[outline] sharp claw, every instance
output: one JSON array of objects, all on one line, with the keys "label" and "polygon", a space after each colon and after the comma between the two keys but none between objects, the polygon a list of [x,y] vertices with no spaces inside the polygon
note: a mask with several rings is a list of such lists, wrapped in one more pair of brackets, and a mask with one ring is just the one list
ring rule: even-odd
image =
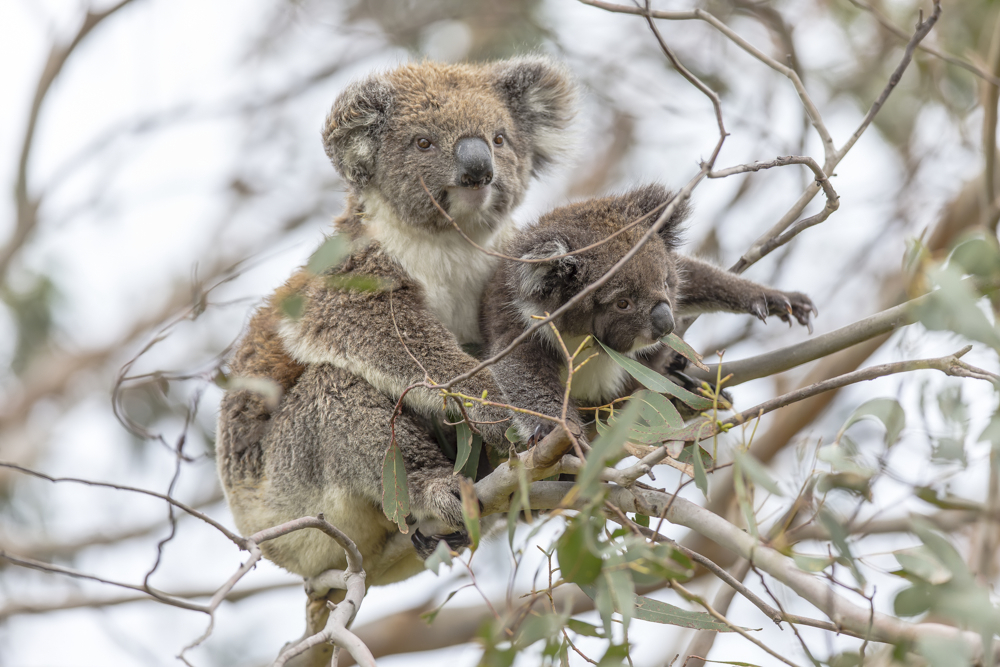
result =
[{"label": "sharp claw", "polygon": [[811,319],[807,315],[806,324],[809,334],[812,335],[813,333],[813,325]]},{"label": "sharp claw", "polygon": [[766,323],[767,314],[766,307],[766,303],[762,306],[759,302],[753,304],[752,309],[752,314],[762,321]]}]

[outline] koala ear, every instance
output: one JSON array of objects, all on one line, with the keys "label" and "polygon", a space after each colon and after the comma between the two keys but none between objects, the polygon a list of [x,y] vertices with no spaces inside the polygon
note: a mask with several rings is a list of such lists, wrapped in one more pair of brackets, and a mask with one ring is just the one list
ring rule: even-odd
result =
[{"label": "koala ear", "polygon": [[[549,297],[561,287],[572,286],[579,272],[581,259],[575,254],[546,262],[518,263],[516,272],[519,280],[517,291],[524,299],[535,299]],[[521,255],[521,259],[530,259],[534,260],[563,255],[571,250],[567,242],[559,238],[552,238],[540,242]]]},{"label": "koala ear", "polygon": [[541,56],[527,56],[498,62],[494,67],[491,79],[492,85],[508,107],[520,132],[528,138],[531,146],[533,175],[550,163],[569,148],[565,131],[576,113],[577,101],[577,88],[565,67]]},{"label": "koala ear", "polygon": [[[621,196],[619,200],[622,205],[622,211],[628,222],[648,214],[647,224],[651,226],[659,217],[671,201],[675,198],[675,194],[663,186],[653,183],[634,189]],[[659,233],[661,238],[668,249],[673,250],[682,243],[680,225],[690,215],[690,208],[687,201],[680,201],[673,211],[670,217],[660,229]]]},{"label": "koala ear", "polygon": [[363,80],[351,83],[337,98],[325,122],[322,133],[325,150],[336,169],[349,183],[357,188],[363,188],[374,175],[375,161],[382,135],[390,115],[394,100],[394,89],[382,75],[375,74]]}]

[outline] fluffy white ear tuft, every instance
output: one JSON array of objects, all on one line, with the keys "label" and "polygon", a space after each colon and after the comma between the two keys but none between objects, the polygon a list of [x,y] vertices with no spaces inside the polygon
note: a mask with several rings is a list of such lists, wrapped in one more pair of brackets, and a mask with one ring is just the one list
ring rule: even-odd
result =
[{"label": "fluffy white ear tuft", "polygon": [[395,91],[382,74],[373,74],[367,78],[352,83],[339,95],[325,121],[322,133],[325,150],[338,172],[352,185],[359,189],[363,188],[374,175],[375,163],[380,141],[394,102]]},{"label": "fluffy white ear tuft", "polygon": [[578,101],[577,88],[566,68],[561,64],[541,56],[526,56],[497,63],[493,74],[493,85],[508,106],[521,132],[528,136],[532,145],[532,174],[536,173],[568,150],[570,146],[567,129],[576,113]]},{"label": "fluffy white ear tuft", "polygon": [[[549,295],[555,282],[565,283],[575,273],[580,261],[577,256],[571,255],[546,262],[518,263],[517,271],[519,280],[517,290],[521,297],[530,299]],[[520,259],[542,259],[564,255],[570,251],[568,244],[560,239],[552,239],[541,243],[522,255]]]}]

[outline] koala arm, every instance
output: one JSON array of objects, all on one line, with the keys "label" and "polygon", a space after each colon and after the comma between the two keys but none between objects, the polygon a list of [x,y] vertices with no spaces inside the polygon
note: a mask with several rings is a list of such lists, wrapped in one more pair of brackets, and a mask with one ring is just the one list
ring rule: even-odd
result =
[{"label": "koala arm", "polygon": [[[516,347],[506,356],[492,366],[493,375],[502,390],[505,401],[513,406],[554,417],[561,417],[565,393],[565,385],[561,378],[562,361],[549,344],[536,334]],[[515,412],[512,419],[523,443],[536,434],[544,435],[553,429],[554,423],[529,414]],[[566,415],[569,423],[576,426],[578,436],[587,432],[571,398]],[[491,346],[491,355],[506,347],[521,332],[516,330],[508,333]]]},{"label": "koala arm", "polygon": [[708,263],[694,258],[677,255],[677,266],[682,278],[677,307],[680,316],[721,311],[752,314],[765,322],[768,315],[773,315],[790,324],[792,316],[802,325],[812,330],[810,316],[819,313],[809,297],[799,292],[784,292],[753,282]]},{"label": "koala arm", "polygon": [[[424,381],[426,375],[436,382],[444,382],[475,367],[479,361],[463,351],[454,335],[426,309],[419,289],[406,284],[379,291],[362,291],[332,287],[324,276],[313,276],[299,283],[298,292],[304,300],[303,313],[296,319],[284,315],[279,329],[284,345],[290,356],[300,363],[329,363],[358,375],[385,394],[398,399],[408,386]],[[477,424],[487,443],[500,444],[510,414],[497,408],[474,404],[466,410],[474,422],[500,422],[493,424]],[[423,414],[442,418],[446,417],[442,398],[438,392],[417,387],[405,394],[404,403]],[[455,386],[456,390],[468,395],[479,396],[485,391],[497,398],[502,394],[488,369]]]}]

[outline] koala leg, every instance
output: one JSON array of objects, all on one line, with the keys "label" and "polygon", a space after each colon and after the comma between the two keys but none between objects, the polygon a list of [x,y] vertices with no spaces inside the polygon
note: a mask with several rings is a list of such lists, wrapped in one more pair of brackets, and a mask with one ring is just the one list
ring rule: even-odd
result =
[{"label": "koala leg", "polygon": [[[259,447],[263,453],[263,474],[252,483],[227,489],[237,526],[246,534],[303,516],[321,513],[355,542],[365,559],[364,566],[371,583],[380,583],[379,574],[392,568],[399,572],[398,561],[408,556],[385,547],[399,529],[382,514],[382,470],[385,453],[390,443],[390,421],[397,403],[357,376],[328,364],[310,366],[284,396],[281,405],[273,414]],[[402,452],[407,473],[411,511],[417,521],[434,518],[457,531],[462,525],[458,477],[452,474],[453,464],[441,451],[433,435],[416,415],[405,411],[395,421],[395,437]],[[263,544],[264,554],[276,564],[308,578],[327,570],[347,567],[342,549],[321,532],[306,529]]]}]

